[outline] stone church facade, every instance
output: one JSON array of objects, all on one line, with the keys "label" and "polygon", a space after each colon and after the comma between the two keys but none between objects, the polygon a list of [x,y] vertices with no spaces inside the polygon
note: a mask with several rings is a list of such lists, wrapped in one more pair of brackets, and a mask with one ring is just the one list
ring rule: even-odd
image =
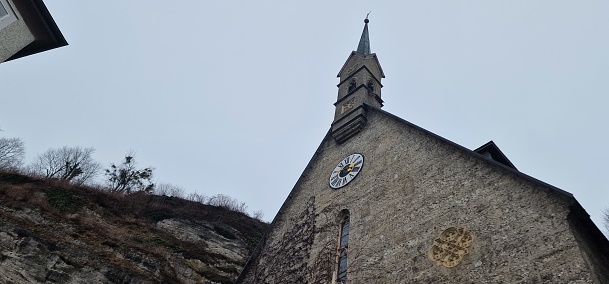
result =
[{"label": "stone church facade", "polygon": [[384,75],[376,54],[370,53],[367,19],[357,50],[352,53],[339,73],[338,95],[334,122],[272,223],[268,232],[242,272],[236,283],[521,283],[609,283],[609,243],[571,194],[519,172],[492,142],[472,151],[382,110],[381,81]]}]

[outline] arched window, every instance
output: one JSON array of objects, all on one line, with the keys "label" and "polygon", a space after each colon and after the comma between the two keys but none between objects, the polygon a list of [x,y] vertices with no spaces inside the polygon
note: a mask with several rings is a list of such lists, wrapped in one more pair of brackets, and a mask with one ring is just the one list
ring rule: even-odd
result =
[{"label": "arched window", "polygon": [[350,93],[355,90],[356,86],[356,81],[354,77],[350,82],[349,85],[348,89],[348,93]]},{"label": "arched window", "polygon": [[336,283],[346,283],[347,279],[347,265],[348,249],[348,245],[350,226],[350,219],[348,210],[343,210],[342,214],[343,216],[340,222],[339,229],[339,237],[338,258],[336,279],[337,279]]}]

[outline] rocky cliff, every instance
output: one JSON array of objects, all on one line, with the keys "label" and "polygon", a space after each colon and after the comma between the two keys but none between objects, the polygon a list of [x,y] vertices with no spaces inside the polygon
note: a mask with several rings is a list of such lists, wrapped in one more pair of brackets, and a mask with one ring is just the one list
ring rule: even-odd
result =
[{"label": "rocky cliff", "polygon": [[17,174],[0,173],[0,283],[232,283],[268,225],[240,213],[177,198],[141,194],[121,195],[89,188],[79,188],[57,182],[39,180]]}]

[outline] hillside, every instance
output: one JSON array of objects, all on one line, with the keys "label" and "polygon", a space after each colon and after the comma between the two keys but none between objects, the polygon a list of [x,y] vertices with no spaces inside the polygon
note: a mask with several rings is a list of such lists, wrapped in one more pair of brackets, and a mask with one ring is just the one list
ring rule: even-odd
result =
[{"label": "hillside", "polygon": [[268,225],[238,212],[172,197],[143,194],[121,195],[89,188],[75,187],[55,181],[40,180],[18,174],[0,173],[0,283],[232,283]]}]

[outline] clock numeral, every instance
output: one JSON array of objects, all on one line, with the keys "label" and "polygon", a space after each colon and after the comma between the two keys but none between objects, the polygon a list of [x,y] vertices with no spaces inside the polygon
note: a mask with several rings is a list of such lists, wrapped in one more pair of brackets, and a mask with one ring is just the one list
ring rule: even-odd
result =
[{"label": "clock numeral", "polygon": [[344,161],[345,161],[345,165],[346,164],[350,163],[351,157],[352,156],[348,156]]},{"label": "clock numeral", "polygon": [[333,181],[332,180],[331,185],[334,187],[338,187],[340,183],[341,180],[339,179],[337,179]]},{"label": "clock numeral", "polygon": [[331,179],[331,183],[333,183],[340,177],[337,175],[333,176]]}]

